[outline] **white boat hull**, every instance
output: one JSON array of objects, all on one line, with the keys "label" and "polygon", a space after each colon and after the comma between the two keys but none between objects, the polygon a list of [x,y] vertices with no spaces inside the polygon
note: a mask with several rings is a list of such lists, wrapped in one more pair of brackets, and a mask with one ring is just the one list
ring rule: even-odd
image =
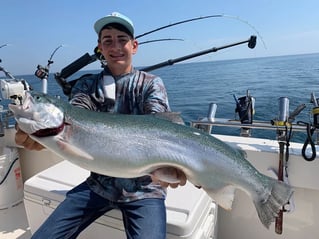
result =
[{"label": "white boat hull", "polygon": [[[233,205],[233,209],[230,212],[220,208],[218,209],[217,232],[217,239],[224,239],[234,238],[238,239],[257,238],[263,239],[276,238],[284,238],[295,239],[305,238],[309,239],[317,237],[319,230],[319,206],[318,202],[319,194],[319,162],[318,158],[312,162],[308,162],[303,159],[301,155],[302,144],[291,143],[290,148],[290,154],[288,166],[289,180],[295,191],[293,197],[295,206],[295,210],[290,213],[284,213],[283,220],[283,235],[275,234],[274,223],[268,231],[261,223],[260,223],[253,204],[244,192],[237,191]],[[234,146],[244,149],[247,153],[248,160],[261,172],[270,176],[273,175],[269,168],[277,169],[279,157],[279,148],[277,140],[270,140],[242,137],[219,135],[213,135]],[[0,219],[7,218],[10,213],[11,223],[7,222],[0,225],[0,238],[17,238],[26,239],[30,238],[31,234],[29,225],[25,215],[25,211],[21,204],[16,207],[0,211]],[[46,150],[39,152],[25,150],[26,149],[19,149],[20,160],[24,182],[39,172],[52,166],[62,161],[62,160]],[[6,145],[14,146],[13,138],[14,130],[6,130]]]},{"label": "white boat hull", "polygon": [[[253,204],[247,195],[241,191],[237,191],[233,205],[232,211],[226,211],[220,208],[218,212],[218,239],[237,238],[235,239],[254,238],[265,239],[274,238],[287,238],[291,239],[310,238],[317,238],[319,231],[319,206],[318,202],[319,196],[319,162],[318,158],[312,162],[308,162],[303,159],[301,155],[302,144],[290,143],[290,155],[288,163],[288,178],[295,191],[293,197],[295,208],[293,212],[283,214],[283,231],[282,235],[276,234],[274,223],[268,231],[260,223]],[[266,175],[273,176],[271,169],[278,169],[279,160],[279,148],[277,140],[272,140],[214,135],[217,137],[230,144],[245,150],[249,161],[259,170]]]}]

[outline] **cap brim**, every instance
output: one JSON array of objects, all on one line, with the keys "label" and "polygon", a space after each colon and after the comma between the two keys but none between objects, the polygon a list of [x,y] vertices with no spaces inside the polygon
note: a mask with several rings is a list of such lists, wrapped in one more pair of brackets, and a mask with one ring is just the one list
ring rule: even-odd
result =
[{"label": "cap brim", "polygon": [[130,34],[131,33],[133,37],[134,35],[134,29],[132,25],[126,20],[120,17],[116,16],[107,16],[105,17],[100,19],[94,24],[94,28],[97,34],[99,34],[101,30],[105,25],[113,23],[117,23],[122,25],[129,30]]}]

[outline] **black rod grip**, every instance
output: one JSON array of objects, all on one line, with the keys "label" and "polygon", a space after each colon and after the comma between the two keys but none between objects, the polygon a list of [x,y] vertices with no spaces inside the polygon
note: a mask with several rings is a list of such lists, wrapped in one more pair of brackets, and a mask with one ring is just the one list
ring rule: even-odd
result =
[{"label": "black rod grip", "polygon": [[59,77],[65,79],[69,77],[71,75],[78,71],[82,68],[89,64],[95,60],[92,56],[87,53],[85,54],[73,62],[69,64],[69,65],[62,69],[59,75]]}]

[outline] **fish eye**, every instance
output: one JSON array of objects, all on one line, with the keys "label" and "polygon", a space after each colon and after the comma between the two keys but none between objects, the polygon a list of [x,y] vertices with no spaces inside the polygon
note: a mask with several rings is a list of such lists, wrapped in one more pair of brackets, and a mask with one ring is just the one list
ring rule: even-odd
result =
[{"label": "fish eye", "polygon": [[42,98],[38,95],[37,94],[34,98],[35,101],[40,101],[41,99]]}]

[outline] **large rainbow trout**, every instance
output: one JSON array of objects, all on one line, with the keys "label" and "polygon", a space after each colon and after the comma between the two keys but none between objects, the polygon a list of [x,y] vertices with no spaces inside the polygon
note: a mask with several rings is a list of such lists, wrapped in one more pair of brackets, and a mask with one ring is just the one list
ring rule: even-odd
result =
[{"label": "large rainbow trout", "polygon": [[[19,127],[35,140],[64,159],[93,172],[115,177],[129,178],[150,175],[155,172],[161,172],[160,168],[174,167],[183,171],[190,182],[203,188],[214,201],[225,209],[231,209],[235,188],[243,190],[252,198],[261,222],[268,228],[275,219],[280,209],[287,203],[293,192],[289,185],[259,173],[245,158],[243,153],[210,135],[194,128],[176,123],[151,115],[130,115],[96,112],[73,106],[62,100],[39,93],[32,92],[27,94],[22,105],[9,104],[9,108],[14,114]],[[175,181],[164,175],[157,173],[156,177],[164,181]]]}]

